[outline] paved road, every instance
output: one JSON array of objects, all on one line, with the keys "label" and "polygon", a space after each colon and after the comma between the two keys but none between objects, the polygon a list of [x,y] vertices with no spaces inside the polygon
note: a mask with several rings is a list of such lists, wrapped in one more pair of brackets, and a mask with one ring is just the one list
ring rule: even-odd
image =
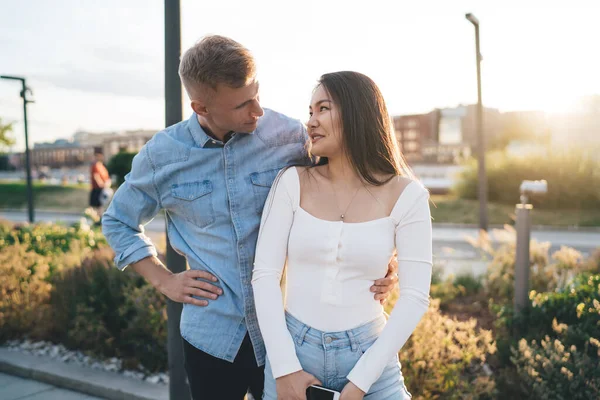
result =
[{"label": "paved road", "polygon": [[103,400],[100,398],[91,396],[67,390],[62,389],[43,383],[31,380],[25,379],[2,373],[0,373],[0,400],[89,400]]}]

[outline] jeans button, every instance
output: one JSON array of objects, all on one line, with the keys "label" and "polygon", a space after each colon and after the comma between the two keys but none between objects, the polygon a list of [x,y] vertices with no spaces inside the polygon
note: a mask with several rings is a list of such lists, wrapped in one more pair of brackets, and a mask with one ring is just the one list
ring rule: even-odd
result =
[{"label": "jeans button", "polygon": [[330,337],[326,337],[325,340],[326,344],[328,344],[332,343],[333,339]]}]

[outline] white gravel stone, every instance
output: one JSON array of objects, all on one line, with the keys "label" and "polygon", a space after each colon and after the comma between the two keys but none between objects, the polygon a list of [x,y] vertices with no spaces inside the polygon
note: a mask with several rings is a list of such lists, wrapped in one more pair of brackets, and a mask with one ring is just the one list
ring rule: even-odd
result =
[{"label": "white gravel stone", "polygon": [[484,372],[487,376],[491,376],[493,373],[493,372],[490,367],[487,363],[485,363],[482,368]]},{"label": "white gravel stone", "polygon": [[124,376],[142,381],[146,381],[155,384],[169,384],[169,377],[167,373],[159,373],[147,375],[143,372],[144,368],[140,365],[140,370],[122,370],[122,360],[115,357],[105,360],[94,359],[80,351],[71,351],[61,344],[56,345],[49,342],[42,341],[34,342],[27,340],[15,340],[7,341],[2,347],[11,351],[29,354],[33,354],[37,356],[61,360],[62,362],[83,365],[93,368],[122,374]]},{"label": "white gravel stone", "polygon": [[154,384],[158,384],[160,381],[160,377],[157,375],[152,375],[148,377],[147,376],[146,381]]}]

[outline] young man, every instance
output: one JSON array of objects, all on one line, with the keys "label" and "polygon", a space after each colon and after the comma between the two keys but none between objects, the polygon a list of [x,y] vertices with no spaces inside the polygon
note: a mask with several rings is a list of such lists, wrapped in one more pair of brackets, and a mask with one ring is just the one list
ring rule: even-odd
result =
[{"label": "young man", "polygon": [[[309,160],[304,147],[308,135],[300,122],[260,107],[254,59],[248,50],[233,40],[219,36],[208,36],[187,51],[182,58],[179,73],[194,112],[191,118],[156,134],[134,159],[131,172],[115,195],[103,219],[104,233],[116,253],[115,263],[121,270],[129,265],[171,300],[184,303],[180,326],[188,377],[193,399],[243,399],[249,388],[256,400],[262,397],[265,351],[256,316],[251,282],[254,254],[262,210],[273,181],[283,167],[293,164],[307,164]],[[157,258],[156,248],[144,234],[143,225],[150,221],[161,208],[166,211],[169,240],[174,249],[186,256],[191,270],[173,275]],[[374,283],[375,300],[386,298],[397,279],[392,267],[388,277]]]}]

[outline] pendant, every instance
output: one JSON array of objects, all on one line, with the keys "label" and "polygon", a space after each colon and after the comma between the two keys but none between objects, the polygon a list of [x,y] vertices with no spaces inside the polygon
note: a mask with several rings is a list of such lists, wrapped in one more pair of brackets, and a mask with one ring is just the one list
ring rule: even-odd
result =
[{"label": "pendant", "polygon": [[343,220],[345,216],[343,215],[345,214],[343,214],[339,217]]}]

